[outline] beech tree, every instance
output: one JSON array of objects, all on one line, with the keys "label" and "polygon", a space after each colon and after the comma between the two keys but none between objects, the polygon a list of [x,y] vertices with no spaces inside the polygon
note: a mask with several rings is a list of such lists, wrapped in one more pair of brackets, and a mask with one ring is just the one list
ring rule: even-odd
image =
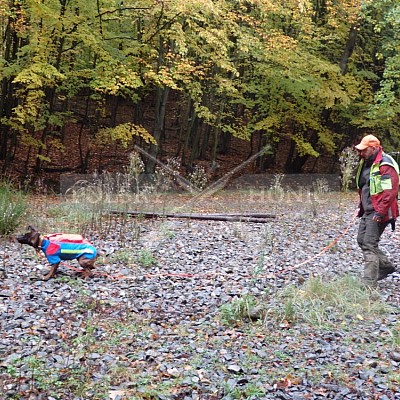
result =
[{"label": "beech tree", "polygon": [[[15,152],[23,147],[27,148],[26,169],[33,163],[37,172],[51,163],[50,154],[64,152],[65,127],[74,123],[82,173],[90,169],[91,151],[90,141],[121,143],[128,147],[136,140],[147,147],[151,157],[146,162],[146,170],[151,172],[167,138],[166,128],[172,119],[167,117],[169,110],[175,110],[181,138],[175,153],[189,169],[199,158],[209,158],[211,166],[216,163],[218,152],[229,152],[231,136],[253,143],[249,156],[266,145],[270,151],[261,159],[260,168],[267,168],[276,162],[278,152],[285,151],[285,172],[301,172],[310,157],[316,160],[322,155],[332,155],[368,129],[376,130],[383,138],[391,136],[391,145],[398,146],[398,94],[399,7],[395,0],[385,0],[380,2],[351,0],[290,0],[283,2],[272,0],[135,0],[86,2],[82,0],[0,0],[0,14],[2,41],[0,60],[1,95],[0,100],[0,158],[4,172],[11,165]],[[121,120],[118,112],[121,102],[130,106],[131,114]],[[150,105],[151,113],[144,118],[144,105]]]},{"label": "beech tree", "polygon": [[360,29],[360,34],[363,38],[363,57],[374,92],[373,100],[369,104],[367,118],[362,125],[368,129],[372,129],[382,137],[387,139],[388,145],[398,150],[400,143],[400,127],[399,123],[400,99],[399,81],[400,77],[400,4],[394,0],[385,0],[380,2],[370,2],[366,4],[363,11],[365,18],[365,22]]},{"label": "beech tree", "polygon": [[[101,105],[108,96],[120,96],[135,97],[134,91],[142,85],[142,81],[130,59],[126,57],[121,48],[122,33],[113,31],[114,14],[119,18],[121,13],[137,9],[128,5],[124,10],[119,7],[102,8],[99,1],[95,6],[79,0],[48,0],[41,2],[28,0],[23,3],[15,2],[8,12],[8,19],[5,34],[10,43],[4,52],[4,67],[2,71],[3,87],[8,88],[2,94],[1,111],[3,125],[1,154],[11,154],[12,146],[23,143],[28,144],[36,154],[36,170],[40,169],[43,161],[49,161],[48,155],[50,148],[56,146],[62,149],[63,144],[60,140],[60,130],[69,121],[83,121],[86,125],[92,102],[95,109],[94,113],[101,112]],[[83,112],[70,102],[86,92],[87,96],[86,106]],[[123,40],[127,41],[131,38],[124,35]],[[41,136],[37,138],[36,132],[41,132]],[[136,34],[133,29],[129,35]],[[148,8],[144,5],[140,10]],[[13,53],[8,48],[14,49]]]}]

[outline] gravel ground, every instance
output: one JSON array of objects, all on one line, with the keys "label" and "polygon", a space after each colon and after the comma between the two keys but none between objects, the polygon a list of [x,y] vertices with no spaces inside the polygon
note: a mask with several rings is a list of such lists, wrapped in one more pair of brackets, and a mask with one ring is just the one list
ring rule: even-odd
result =
[{"label": "gravel ground", "polygon": [[[44,259],[38,258],[31,247],[20,245],[12,240],[3,242],[2,256],[6,274],[0,281],[0,399],[280,399],[400,399],[399,355],[396,346],[400,337],[398,313],[400,298],[398,272],[378,284],[382,302],[393,309],[377,319],[361,315],[359,321],[340,321],[328,328],[277,320],[239,321],[235,324],[224,324],[221,319],[221,307],[247,295],[262,299],[266,306],[273,305],[279,291],[291,284],[298,286],[312,277],[321,277],[327,281],[347,273],[359,277],[362,272],[362,257],[355,240],[357,223],[354,219],[354,197],[340,202],[328,196],[315,202],[308,199],[281,203],[266,211],[276,213],[277,217],[264,224],[235,222],[173,220],[144,220],[131,226],[114,224],[106,234],[91,233],[90,240],[110,255],[100,263],[94,278],[84,281],[75,275],[76,262],[60,266],[58,278],[45,282],[39,279],[48,267]],[[399,231],[392,233],[387,230],[382,239],[382,247],[392,258],[396,255],[400,237]]]}]

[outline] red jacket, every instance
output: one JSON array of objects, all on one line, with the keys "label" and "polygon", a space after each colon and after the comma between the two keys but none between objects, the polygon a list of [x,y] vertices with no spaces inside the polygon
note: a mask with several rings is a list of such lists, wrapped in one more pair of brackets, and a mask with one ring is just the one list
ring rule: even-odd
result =
[{"label": "red jacket", "polygon": [[[371,167],[370,174],[370,196],[373,208],[383,219],[382,222],[386,222],[395,219],[399,216],[398,198],[399,180],[399,167],[392,157],[385,153],[380,149]],[[356,181],[360,197],[360,209],[359,216],[363,216],[364,212],[361,200],[361,189],[359,186],[359,182],[360,174],[363,167],[364,161],[362,158],[357,172]]]}]

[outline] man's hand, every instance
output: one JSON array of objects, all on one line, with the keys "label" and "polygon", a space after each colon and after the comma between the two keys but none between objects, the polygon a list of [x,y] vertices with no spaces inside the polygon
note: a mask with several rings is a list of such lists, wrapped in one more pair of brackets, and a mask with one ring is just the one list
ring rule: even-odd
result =
[{"label": "man's hand", "polygon": [[376,222],[378,223],[382,222],[383,218],[383,216],[381,214],[377,213],[374,214],[372,219]]}]

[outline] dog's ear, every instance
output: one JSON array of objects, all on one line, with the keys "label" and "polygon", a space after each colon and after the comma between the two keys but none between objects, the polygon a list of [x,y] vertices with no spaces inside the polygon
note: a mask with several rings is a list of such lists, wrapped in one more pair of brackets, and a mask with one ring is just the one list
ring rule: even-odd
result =
[{"label": "dog's ear", "polygon": [[27,229],[30,231],[32,232],[30,233],[37,232],[37,229],[34,227],[30,225],[29,225]]}]

